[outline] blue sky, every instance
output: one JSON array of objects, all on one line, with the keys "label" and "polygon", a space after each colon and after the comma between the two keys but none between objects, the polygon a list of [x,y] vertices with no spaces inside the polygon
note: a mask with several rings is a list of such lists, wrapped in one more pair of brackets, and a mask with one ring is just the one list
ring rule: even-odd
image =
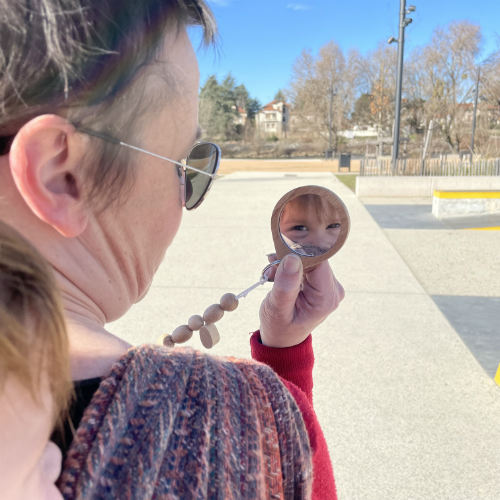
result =
[{"label": "blue sky", "polygon": [[[293,64],[303,49],[310,49],[315,53],[326,43],[333,40],[342,48],[345,54],[352,48],[356,48],[364,55],[392,36],[397,37],[400,0],[208,0],[218,22],[220,39],[218,49],[198,49],[198,56],[202,85],[210,75],[215,74],[220,80],[230,71],[238,83],[243,83],[252,97],[256,97],[263,104],[269,102],[279,88],[285,88],[289,85]],[[405,30],[405,55],[415,47],[428,44],[436,27],[444,27],[453,21],[467,20],[481,26],[483,37],[483,56],[500,47],[500,0],[407,0],[407,5],[416,5],[416,10],[411,16],[414,22]],[[192,38],[195,48],[199,47],[199,32],[192,32]]]}]

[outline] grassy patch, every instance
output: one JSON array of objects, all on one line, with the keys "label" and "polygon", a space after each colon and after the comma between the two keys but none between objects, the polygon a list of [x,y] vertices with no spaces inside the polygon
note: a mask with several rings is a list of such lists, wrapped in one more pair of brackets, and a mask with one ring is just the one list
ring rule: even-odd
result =
[{"label": "grassy patch", "polygon": [[356,180],[357,174],[337,174],[336,177],[355,193]]}]

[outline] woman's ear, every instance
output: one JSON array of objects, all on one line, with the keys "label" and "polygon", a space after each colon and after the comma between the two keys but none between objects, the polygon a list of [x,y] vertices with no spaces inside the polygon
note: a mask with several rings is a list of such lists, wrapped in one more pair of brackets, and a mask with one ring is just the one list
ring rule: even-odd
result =
[{"label": "woman's ear", "polygon": [[9,163],[14,181],[23,199],[35,215],[66,237],[76,237],[83,232],[87,224],[89,216],[82,189],[83,181],[82,163],[88,139],[77,131],[66,119],[56,115],[41,115],[27,122],[18,132],[13,141],[9,156]]}]

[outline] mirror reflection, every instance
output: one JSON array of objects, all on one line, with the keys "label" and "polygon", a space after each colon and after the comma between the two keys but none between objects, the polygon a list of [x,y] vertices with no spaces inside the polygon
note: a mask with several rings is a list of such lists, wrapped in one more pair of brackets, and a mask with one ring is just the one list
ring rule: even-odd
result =
[{"label": "mirror reflection", "polygon": [[335,206],[317,194],[303,194],[292,199],[286,203],[281,212],[279,226],[281,238],[292,251],[300,255],[312,257],[324,254],[334,246],[340,234],[341,228],[341,218]]}]

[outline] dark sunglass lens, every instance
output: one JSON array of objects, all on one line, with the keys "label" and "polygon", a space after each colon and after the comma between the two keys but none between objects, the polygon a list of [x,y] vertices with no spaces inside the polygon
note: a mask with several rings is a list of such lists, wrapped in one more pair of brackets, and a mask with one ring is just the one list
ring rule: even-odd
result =
[{"label": "dark sunglass lens", "polygon": [[193,193],[193,188],[192,183],[188,175],[186,175],[185,184],[185,204],[188,205]]},{"label": "dark sunglass lens", "polygon": [[[218,149],[214,144],[208,143],[202,143],[195,146],[186,160],[187,165],[211,174],[215,173],[218,162]],[[188,210],[196,207],[201,201],[208,190],[212,181],[212,178],[187,168],[186,171],[186,207]],[[188,185],[192,186],[190,196],[188,196]]]}]

